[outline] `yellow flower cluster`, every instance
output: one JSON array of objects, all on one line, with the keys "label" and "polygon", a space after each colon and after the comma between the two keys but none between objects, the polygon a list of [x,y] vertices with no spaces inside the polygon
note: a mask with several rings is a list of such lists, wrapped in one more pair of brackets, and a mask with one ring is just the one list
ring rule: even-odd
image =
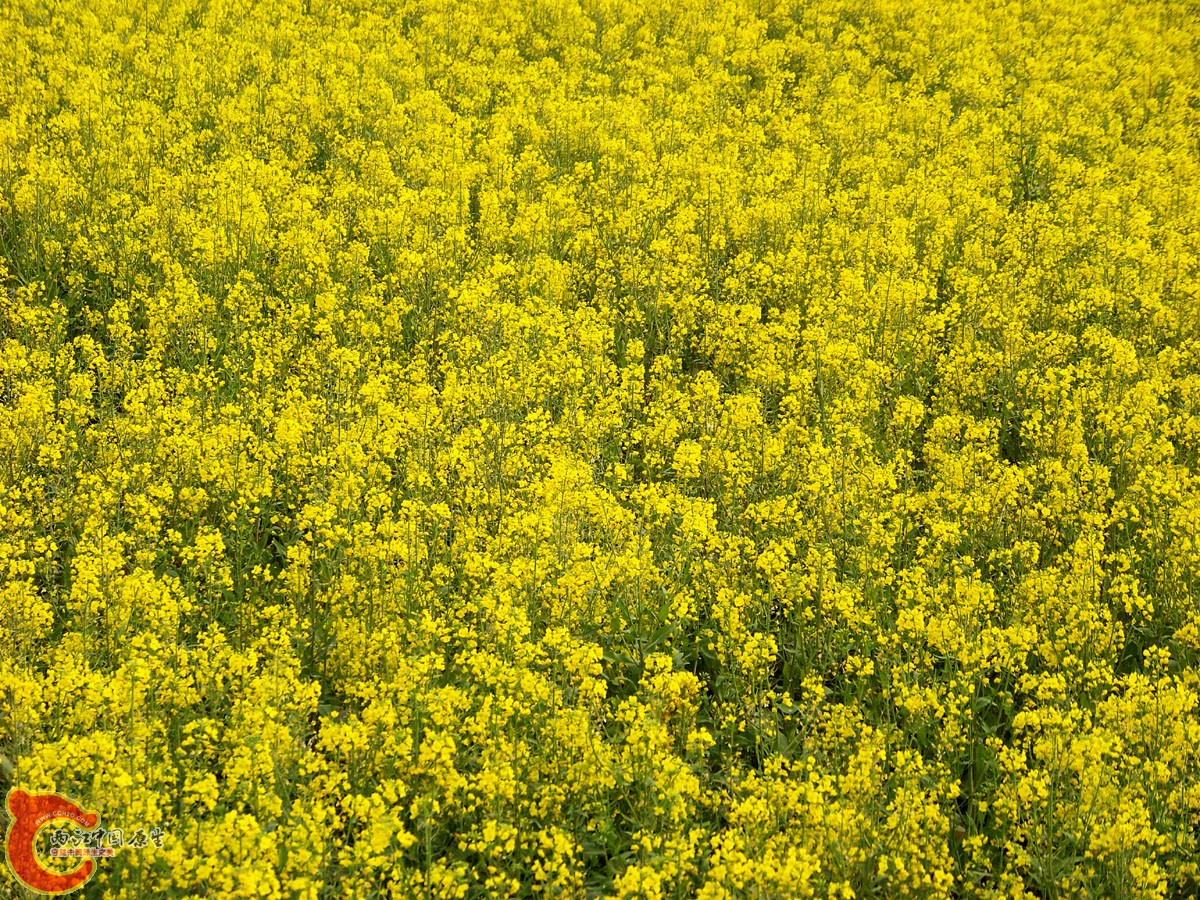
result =
[{"label": "yellow flower cluster", "polygon": [[102,861],[89,890],[102,897],[1023,898],[1180,898],[1200,895],[1200,77],[1195,3],[959,0],[162,0],[8,0],[0,27],[0,787],[65,793],[114,823],[162,824],[165,841]]}]

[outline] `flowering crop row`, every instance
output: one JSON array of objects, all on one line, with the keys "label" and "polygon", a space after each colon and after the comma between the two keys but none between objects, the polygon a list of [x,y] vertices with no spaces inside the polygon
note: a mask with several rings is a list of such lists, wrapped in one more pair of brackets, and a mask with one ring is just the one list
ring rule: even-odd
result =
[{"label": "flowering crop row", "polygon": [[1200,76],[1195,0],[949,0],[160,0],[5,0],[0,40],[0,787],[62,792],[113,821],[161,823],[164,840],[99,862],[87,894],[108,897],[1052,897],[1184,898],[1200,893]]}]

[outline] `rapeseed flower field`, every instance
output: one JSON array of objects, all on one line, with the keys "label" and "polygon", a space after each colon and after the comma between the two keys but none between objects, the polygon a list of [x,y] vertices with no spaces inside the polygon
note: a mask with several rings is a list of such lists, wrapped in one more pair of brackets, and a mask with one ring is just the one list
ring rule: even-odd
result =
[{"label": "rapeseed flower field", "polygon": [[[0,791],[56,792],[143,839],[100,861],[81,894],[94,897],[1186,898],[1200,895],[1200,14],[1195,0],[475,0],[4,0],[0,40]],[[14,896],[31,896],[6,865],[0,882]]]}]

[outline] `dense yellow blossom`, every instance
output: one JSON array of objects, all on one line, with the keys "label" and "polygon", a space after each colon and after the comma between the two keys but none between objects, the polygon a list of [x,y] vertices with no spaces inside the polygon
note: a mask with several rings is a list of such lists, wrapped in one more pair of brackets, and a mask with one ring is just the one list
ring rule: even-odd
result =
[{"label": "dense yellow blossom", "polygon": [[1186,898],[1200,894],[1200,16],[1194,0],[1043,2],[876,0],[162,0],[3,0],[0,60],[0,787],[64,793],[115,824],[162,824],[165,841],[102,861],[88,895],[218,897]]}]

